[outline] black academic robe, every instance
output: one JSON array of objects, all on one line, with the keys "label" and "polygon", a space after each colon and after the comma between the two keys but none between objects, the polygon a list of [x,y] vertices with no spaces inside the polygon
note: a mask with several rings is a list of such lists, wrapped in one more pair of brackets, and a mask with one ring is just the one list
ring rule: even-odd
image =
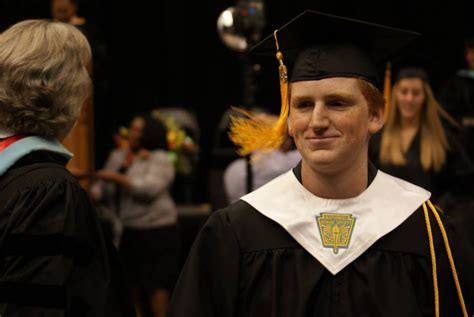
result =
[{"label": "black academic robe", "polygon": [[104,235],[96,215],[95,210],[86,193],[74,178],[64,167],[65,160],[59,155],[44,151],[36,151],[22,158],[0,178],[0,316],[131,316],[135,315],[127,287],[123,281],[121,268],[115,248]]},{"label": "black academic robe", "polygon": [[[213,214],[200,232],[192,248],[172,297],[170,312],[170,317],[231,316],[259,317],[272,316],[409,316],[434,316],[434,305],[430,255],[424,217],[421,208],[417,210],[397,228],[380,239],[361,255],[337,274],[333,275],[293,239],[280,225],[266,217],[242,200]],[[431,216],[437,257],[441,316],[462,316],[448,262],[434,218]],[[473,277],[471,271],[473,263],[473,249],[459,237],[465,238],[465,233],[457,231],[447,224],[452,248],[469,313],[473,312]]]},{"label": "black academic robe", "polygon": [[460,140],[467,147],[467,152],[471,159],[474,159],[474,82],[474,78],[461,74],[465,71],[460,71],[460,72],[448,80],[443,86],[439,95],[439,98],[445,110],[461,124],[463,128],[456,133]]},{"label": "black academic robe", "polygon": [[450,148],[447,152],[446,162],[440,171],[429,170],[427,171],[423,170],[420,159],[421,141],[421,136],[420,131],[416,134],[405,154],[406,164],[401,166],[392,164],[380,163],[379,156],[381,143],[382,131],[371,138],[369,145],[369,157],[376,167],[389,174],[402,179],[419,186],[431,192],[433,202],[438,202],[444,200],[443,196],[447,195],[461,198],[472,199],[471,190],[474,180],[474,167],[472,162],[462,146],[451,133],[447,131],[447,135]]}]

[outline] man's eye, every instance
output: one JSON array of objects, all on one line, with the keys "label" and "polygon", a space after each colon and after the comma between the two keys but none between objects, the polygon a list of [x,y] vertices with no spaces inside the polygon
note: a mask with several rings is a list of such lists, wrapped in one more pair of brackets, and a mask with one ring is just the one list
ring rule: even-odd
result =
[{"label": "man's eye", "polygon": [[296,106],[298,107],[296,108],[303,108],[312,107],[313,103],[309,101],[300,101],[302,102],[298,102]]},{"label": "man's eye", "polygon": [[335,107],[341,107],[346,105],[346,103],[342,101],[338,100],[332,100],[332,101],[327,102],[328,106]]}]

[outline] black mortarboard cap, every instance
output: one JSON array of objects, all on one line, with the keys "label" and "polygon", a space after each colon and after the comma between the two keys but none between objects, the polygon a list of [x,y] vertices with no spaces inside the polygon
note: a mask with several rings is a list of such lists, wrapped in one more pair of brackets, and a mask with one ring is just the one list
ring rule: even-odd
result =
[{"label": "black mortarboard cap", "polygon": [[[379,63],[383,63],[399,53],[401,49],[420,36],[419,33],[353,19],[308,10],[302,13],[277,30],[276,34],[280,50],[283,54],[285,61],[293,65],[290,76],[290,82],[321,79],[331,77],[361,77],[372,83],[381,90],[382,82],[379,77],[377,67]],[[274,54],[276,50],[274,34],[267,37],[251,49],[252,53]]]}]

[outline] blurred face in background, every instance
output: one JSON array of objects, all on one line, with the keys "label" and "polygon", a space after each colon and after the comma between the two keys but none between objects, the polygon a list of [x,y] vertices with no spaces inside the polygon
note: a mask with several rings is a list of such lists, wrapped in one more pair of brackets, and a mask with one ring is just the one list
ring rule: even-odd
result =
[{"label": "blurred face in background", "polygon": [[419,78],[403,78],[397,83],[395,96],[396,96],[397,105],[401,120],[407,122],[412,122],[420,119],[422,110],[426,99],[423,80]]},{"label": "blurred face in background", "polygon": [[131,122],[129,127],[128,136],[129,145],[131,150],[134,151],[138,151],[141,147],[141,140],[143,135],[143,131],[145,124],[145,120],[141,117],[135,117]]},{"label": "blurred face in background", "polygon": [[76,7],[70,0],[51,0],[51,12],[53,20],[61,22],[69,23],[72,17],[75,16],[77,8]]},{"label": "blurred face in background", "polygon": [[465,52],[465,56],[468,68],[474,70],[474,48],[466,48]]}]

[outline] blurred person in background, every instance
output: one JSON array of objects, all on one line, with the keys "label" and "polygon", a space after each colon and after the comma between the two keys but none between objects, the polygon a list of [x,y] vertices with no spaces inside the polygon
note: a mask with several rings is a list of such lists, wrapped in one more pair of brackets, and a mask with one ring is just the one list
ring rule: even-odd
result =
[{"label": "blurred person in background", "polygon": [[459,127],[457,123],[441,106],[435,98],[431,89],[426,71],[416,67],[405,67],[399,71],[392,93],[390,110],[386,124],[382,132],[374,136],[370,142],[370,156],[373,163],[383,171],[422,187],[432,192],[434,202],[441,201],[442,197],[450,192],[456,192],[457,195],[470,194],[466,192],[472,185],[473,166],[462,145],[445,126],[445,122],[453,128]]},{"label": "blurred person in background", "polygon": [[134,316],[133,310],[115,248],[105,236],[98,221],[95,209],[87,195],[75,179],[64,167],[72,155],[60,142],[76,123],[81,107],[90,95],[92,89],[88,66],[91,62],[91,49],[84,35],[74,27],[63,23],[38,20],[27,20],[16,24],[0,35],[0,275],[0,316]]},{"label": "blurred person in background", "polygon": [[169,191],[175,176],[175,168],[169,157],[167,139],[167,131],[163,122],[149,114],[135,116],[131,121],[128,131],[128,148],[120,148],[112,151],[103,169],[96,172],[96,176],[99,180],[94,184],[91,191],[94,199],[114,209],[121,221],[124,228],[119,247],[129,282],[133,288],[133,297],[138,317],[144,315],[144,309],[142,303],[142,298],[148,303],[155,317],[161,317],[166,315],[170,293],[177,275],[178,240],[177,221],[177,209]]},{"label": "blurred person in background", "polygon": [[[224,182],[225,190],[229,203],[234,203],[246,194],[262,186],[271,180],[295,167],[301,159],[301,156],[296,148],[292,138],[288,134],[279,148],[275,150],[256,152],[246,158],[239,158],[230,163],[224,172]],[[261,113],[260,118],[264,120],[276,122],[279,117]]]},{"label": "blurred person in background", "polygon": [[[95,130],[99,131],[104,128],[103,122],[109,120],[108,101],[110,90],[110,76],[109,61],[107,41],[104,37],[103,29],[86,16],[81,16],[81,4],[86,1],[74,0],[50,0],[51,20],[70,24],[81,30],[88,40],[92,51],[92,62],[90,66],[91,77],[94,85],[93,102],[86,105],[83,109],[81,123],[87,125],[87,128],[73,131],[71,137],[66,144],[70,144],[73,148],[84,139],[94,140],[94,144],[90,148],[91,153],[90,157],[94,157],[97,162],[103,163],[108,153],[107,147],[101,146],[108,143],[107,133],[94,133]],[[95,162],[91,161],[87,166],[81,166],[81,169],[73,169],[74,163],[68,166],[75,175],[81,177],[89,177],[93,171]]]},{"label": "blurred person in background", "polygon": [[72,25],[76,26],[80,26],[86,24],[86,18],[78,16],[78,0],[51,0],[51,14],[54,21],[72,24]]},{"label": "blurred person in background", "polygon": [[466,145],[468,154],[472,160],[474,157],[474,37],[466,38],[464,45],[464,52],[465,68],[461,69],[444,84],[439,95],[441,101],[447,112],[455,118],[462,126],[462,130],[456,134],[461,137],[462,143]]}]

